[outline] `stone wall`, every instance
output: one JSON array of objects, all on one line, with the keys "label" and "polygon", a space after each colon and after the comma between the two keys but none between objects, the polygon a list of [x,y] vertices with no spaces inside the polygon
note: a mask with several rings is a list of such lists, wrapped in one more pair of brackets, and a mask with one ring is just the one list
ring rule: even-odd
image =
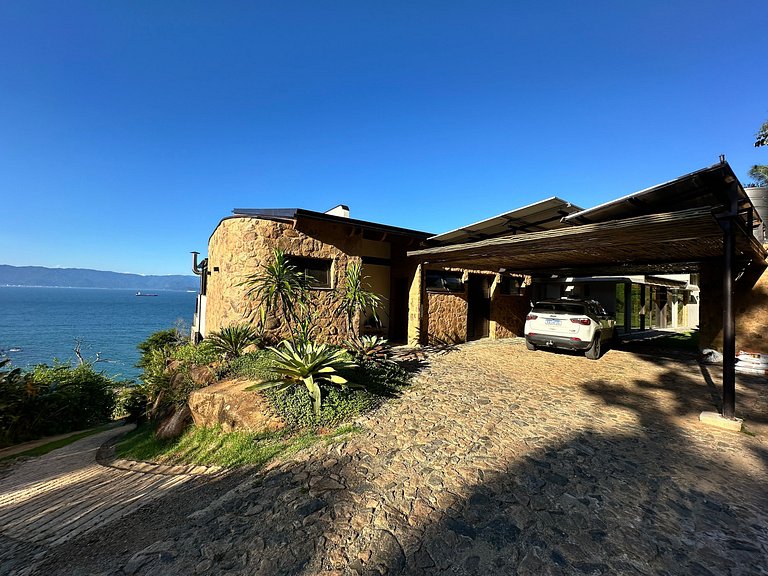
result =
[{"label": "stone wall", "polygon": [[[734,302],[736,318],[736,351],[745,350],[768,353],[768,269],[760,269],[751,266],[734,285]],[[700,317],[700,348],[711,348],[722,351],[723,321],[723,305],[722,266],[712,264],[701,271],[701,299],[699,311]]]},{"label": "stone wall", "polygon": [[490,337],[498,339],[522,336],[525,322],[526,316],[530,309],[530,299],[527,289],[525,295],[521,296],[500,294],[497,289],[492,293],[491,310],[491,330]]},{"label": "stone wall", "polygon": [[[408,341],[410,345],[430,343],[435,340],[447,342],[465,342],[468,334],[468,297],[466,289],[464,293],[429,292],[424,288],[424,267],[420,265],[413,278],[409,296],[408,329]],[[530,308],[530,278],[526,278],[528,288],[523,296],[500,294],[500,278],[497,274],[491,287],[491,301],[489,337],[495,339],[508,338],[522,335],[526,316]],[[488,273],[464,270],[465,283],[470,273]]]},{"label": "stone wall", "polygon": [[434,341],[450,343],[456,343],[465,342],[467,337],[467,321],[468,303],[466,293],[453,293],[427,292],[426,305],[428,317],[427,330],[427,342],[430,343]]},{"label": "stone wall", "polygon": [[[242,285],[247,276],[256,273],[273,258],[273,250],[278,247],[291,255],[331,259],[332,286],[336,287],[343,284],[348,262],[359,257],[350,256],[360,244],[360,237],[343,233],[342,227],[326,224],[323,230],[311,229],[304,232],[295,229],[292,223],[282,222],[246,217],[234,217],[223,220],[211,236],[208,251],[210,276],[208,282],[208,293],[206,311],[206,331],[209,333],[230,325],[258,321],[261,302],[246,295],[248,288]],[[334,313],[338,300],[338,293],[333,290],[311,290],[310,301],[316,317],[321,319],[319,339],[324,341],[341,342],[346,336],[346,321]],[[268,324],[274,335],[288,335],[288,329],[274,316]]]}]

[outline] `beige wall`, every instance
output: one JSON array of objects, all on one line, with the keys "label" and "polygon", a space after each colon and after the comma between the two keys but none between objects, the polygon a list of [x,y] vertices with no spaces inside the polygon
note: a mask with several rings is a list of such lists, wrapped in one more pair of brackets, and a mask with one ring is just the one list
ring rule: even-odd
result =
[{"label": "beige wall", "polygon": [[[363,263],[362,271],[365,278],[365,282],[369,285],[365,288],[380,296],[381,300],[377,309],[377,315],[381,324],[381,328],[384,334],[388,332],[389,322],[390,284],[390,266]],[[364,321],[372,318],[371,309],[366,309]]]},{"label": "beige wall", "polygon": [[523,336],[523,330],[526,316],[530,309],[530,299],[528,295],[528,289],[525,296],[502,295],[497,290],[492,293],[490,337],[498,339]]},{"label": "beige wall", "polygon": [[[326,259],[331,259],[332,289],[311,289],[310,301],[319,329],[319,340],[340,343],[347,337],[346,319],[335,313],[344,283],[347,266],[351,261],[361,262],[364,256],[388,260],[394,254],[390,241],[365,239],[362,230],[348,225],[316,220],[303,220],[284,222],[248,217],[233,217],[222,221],[211,236],[208,249],[209,269],[206,327],[208,333],[230,325],[259,321],[260,302],[246,296],[247,287],[241,285],[248,275],[254,274],[273,259],[273,250],[278,247],[290,255]],[[384,336],[390,321],[390,277],[393,266],[366,263],[363,269],[371,289],[382,297],[380,313],[384,327]],[[288,336],[288,328],[281,325],[280,318],[272,317],[268,324],[273,335]],[[405,272],[397,268],[394,273],[400,274]]]}]

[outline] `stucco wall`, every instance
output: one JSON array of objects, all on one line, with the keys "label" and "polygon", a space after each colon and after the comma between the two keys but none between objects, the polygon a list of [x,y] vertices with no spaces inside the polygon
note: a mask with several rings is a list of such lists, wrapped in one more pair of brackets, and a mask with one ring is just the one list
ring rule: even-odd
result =
[{"label": "stucco wall", "polygon": [[[768,269],[758,269],[751,266],[734,285],[734,300],[736,319],[736,351],[745,350],[768,353]],[[723,305],[722,274],[722,267],[713,265],[702,270],[701,276],[700,331],[700,347],[722,350]]]},{"label": "stucco wall", "polygon": [[[342,285],[348,261],[359,258],[346,253],[354,253],[360,239],[328,226],[322,232],[323,241],[293,228],[293,224],[253,218],[230,218],[222,221],[210,239],[208,251],[210,276],[208,282],[208,291],[206,315],[206,329],[208,333],[229,325],[258,320],[260,302],[246,296],[248,287],[240,285],[247,276],[256,273],[262,266],[271,261],[274,248],[280,248],[290,255],[332,259],[331,271],[334,287]],[[333,290],[312,290],[310,300],[314,314],[323,321],[319,322],[319,339],[336,342],[346,338],[346,324],[344,319],[334,314],[339,295]],[[288,329],[273,317],[269,325],[274,334],[288,335]]]}]

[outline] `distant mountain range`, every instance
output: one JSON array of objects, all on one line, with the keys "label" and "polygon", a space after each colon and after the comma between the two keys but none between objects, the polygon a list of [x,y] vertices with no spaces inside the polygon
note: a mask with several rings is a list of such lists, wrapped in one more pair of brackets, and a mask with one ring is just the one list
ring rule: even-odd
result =
[{"label": "distant mountain range", "polygon": [[0,264],[0,286],[29,286],[95,288],[145,290],[196,290],[199,286],[199,278],[193,275],[144,275],[74,268],[50,268],[35,266],[25,266],[19,267]]}]

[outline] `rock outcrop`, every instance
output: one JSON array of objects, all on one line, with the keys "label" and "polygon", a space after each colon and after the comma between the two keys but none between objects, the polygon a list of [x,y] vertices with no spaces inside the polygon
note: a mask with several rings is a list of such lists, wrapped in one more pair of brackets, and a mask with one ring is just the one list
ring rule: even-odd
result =
[{"label": "rock outcrop", "polygon": [[230,432],[234,430],[245,430],[253,432],[262,432],[279,430],[285,427],[285,422],[272,411],[265,397],[258,392],[244,390],[254,384],[253,380],[239,378],[225,381],[195,391],[191,394],[188,402],[195,425],[208,427],[220,425],[225,432]]}]

